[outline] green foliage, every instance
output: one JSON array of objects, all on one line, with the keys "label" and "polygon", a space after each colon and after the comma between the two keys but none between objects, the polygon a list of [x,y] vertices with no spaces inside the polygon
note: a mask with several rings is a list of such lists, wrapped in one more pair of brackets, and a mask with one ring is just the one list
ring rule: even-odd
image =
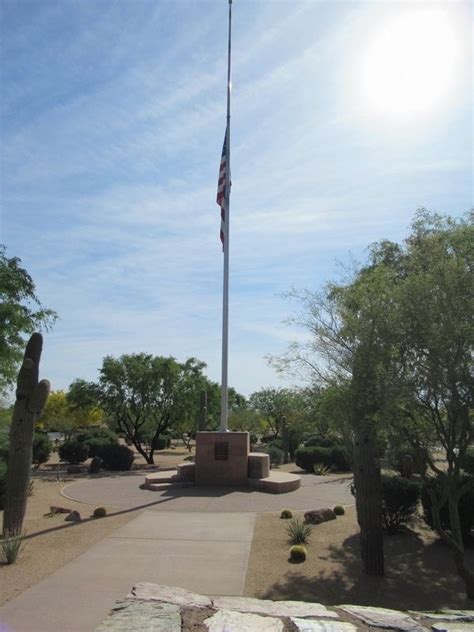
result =
[{"label": "green foliage", "polygon": [[422,476],[426,474],[429,455],[427,448],[415,448],[409,444],[398,443],[393,445],[387,450],[386,457],[390,466],[403,477],[410,479],[415,474]]},{"label": "green foliage", "polygon": [[287,532],[289,537],[289,541],[293,544],[302,544],[306,543],[308,539],[311,534],[313,527],[309,524],[298,518],[295,518],[290,520],[286,527]]},{"label": "green foliage", "polygon": [[40,432],[36,431],[33,440],[33,445],[32,462],[37,466],[48,461],[50,455],[53,449],[53,446],[47,434]]},{"label": "green foliage", "polygon": [[468,448],[462,462],[462,467],[465,473],[474,476],[474,447],[470,447],[472,448]]},{"label": "green foliage", "polygon": [[55,312],[42,306],[36,294],[36,287],[31,277],[25,269],[21,267],[21,261],[18,257],[7,258],[5,246],[0,244],[0,394],[5,392],[14,382],[19,364],[22,358],[25,345],[24,337],[36,331],[47,330],[53,325],[57,317]]},{"label": "green foliage", "polygon": [[326,476],[330,474],[332,469],[327,467],[321,463],[317,463],[313,465],[313,472],[315,475],[322,476]]},{"label": "green foliage", "polygon": [[[466,475],[461,477],[460,486],[465,486],[466,490],[461,497],[459,501],[458,508],[459,517],[463,542],[465,546],[471,543],[470,533],[474,525],[474,477]],[[429,527],[434,529],[434,525],[431,500],[427,490],[429,485],[434,489],[438,498],[441,496],[441,484],[440,480],[434,478],[423,484],[421,494],[421,498],[423,509],[423,516],[424,520]],[[451,527],[448,503],[447,501],[441,506],[440,515],[441,528],[449,533],[451,533]]]},{"label": "green foliage", "polygon": [[9,432],[1,430],[0,433],[0,461],[8,462],[9,453]]},{"label": "green foliage", "polygon": [[261,451],[269,455],[270,461],[271,466],[279,465],[283,462],[283,458],[284,454],[282,449],[278,448],[276,445],[271,444],[271,445],[261,448]]},{"label": "green foliage", "polygon": [[304,447],[315,447],[330,448],[334,447],[338,444],[337,440],[331,437],[325,437],[318,435],[312,435],[304,441]]},{"label": "green foliage", "polygon": [[23,534],[6,537],[0,540],[0,546],[1,546],[6,564],[10,565],[15,563],[23,545],[26,533],[21,533]]},{"label": "green foliage", "polygon": [[97,518],[102,518],[106,516],[107,514],[107,510],[103,507],[96,507],[93,512],[92,517]]},{"label": "green foliage", "polygon": [[383,523],[387,533],[392,534],[398,533],[403,525],[404,526],[416,513],[420,495],[420,484],[416,481],[396,476],[382,476],[382,515]]},{"label": "green foliage", "polygon": [[306,548],[300,545],[294,545],[289,549],[290,559],[294,562],[303,562],[306,560],[307,554]]},{"label": "green foliage", "polygon": [[117,435],[112,431],[106,427],[101,426],[91,427],[79,433],[75,434],[74,439],[88,446],[88,456],[91,457],[100,456],[100,452],[102,448],[108,445],[115,445],[118,441]]},{"label": "green foliage", "polygon": [[63,442],[58,449],[60,460],[72,464],[79,464],[85,461],[89,455],[89,449],[86,443],[78,441],[77,439],[72,439]]},{"label": "green foliage", "polygon": [[333,510],[334,512],[337,516],[341,516],[345,514],[345,510],[343,506],[338,505],[336,506],[335,506]]},{"label": "green foliage", "polygon": [[349,471],[349,463],[344,448],[337,446],[333,447],[302,447],[295,451],[295,462],[297,466],[309,472],[313,472],[315,465],[320,464],[333,471]]},{"label": "green foliage", "polygon": [[292,511],[289,509],[284,509],[281,511],[280,518],[283,519],[291,519],[293,516]]},{"label": "green foliage", "polygon": [[103,468],[113,471],[129,471],[133,463],[134,457],[133,451],[122,445],[108,445],[101,448],[100,457],[103,459]]}]

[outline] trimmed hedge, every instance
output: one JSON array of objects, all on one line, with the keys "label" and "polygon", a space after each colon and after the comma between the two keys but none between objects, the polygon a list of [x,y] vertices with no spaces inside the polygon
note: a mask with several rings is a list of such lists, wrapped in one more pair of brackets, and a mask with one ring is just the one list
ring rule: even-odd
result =
[{"label": "trimmed hedge", "polygon": [[75,436],[76,440],[87,445],[88,447],[88,453],[89,457],[100,456],[100,452],[102,448],[108,445],[116,445],[118,442],[118,437],[114,432],[105,427],[93,427],[80,433]]},{"label": "trimmed hedge", "polygon": [[382,520],[387,533],[392,534],[398,533],[403,526],[415,515],[420,497],[420,489],[421,487],[419,482],[396,476],[392,476],[382,475],[381,479],[382,487]]},{"label": "trimmed hedge", "polygon": [[89,449],[88,445],[75,439],[71,439],[62,443],[59,447],[58,452],[61,460],[71,464],[79,464],[85,461],[89,455]]},{"label": "trimmed hedge", "polygon": [[113,471],[125,471],[130,470],[134,459],[134,452],[127,447],[122,445],[107,445],[102,448],[99,455],[102,460],[104,468]]},{"label": "trimmed hedge", "polygon": [[297,466],[309,472],[313,472],[314,465],[321,464],[328,468],[330,468],[334,471],[350,471],[350,465],[345,452],[341,446],[325,447],[302,447],[295,451],[295,462]]},{"label": "trimmed hedge", "polygon": [[333,438],[329,437],[323,437],[319,435],[311,436],[304,441],[304,447],[316,447],[331,448],[337,445],[337,441]]},{"label": "trimmed hedge", "polygon": [[[474,476],[464,475],[461,479],[461,484],[468,483],[468,489],[460,499],[458,508],[463,540],[465,544],[470,544],[471,540],[470,536],[471,530],[474,526]],[[425,522],[430,528],[434,529],[431,500],[428,493],[426,484],[423,484],[421,494],[421,499],[424,513],[423,517]],[[440,514],[441,527],[450,533],[450,524],[448,503],[447,502],[441,507]],[[430,483],[436,490],[440,491],[440,485],[438,479],[433,479]]]},{"label": "trimmed hedge", "polygon": [[50,455],[53,449],[52,443],[46,433],[36,431],[33,439],[32,454],[32,463],[38,466],[48,461]]}]

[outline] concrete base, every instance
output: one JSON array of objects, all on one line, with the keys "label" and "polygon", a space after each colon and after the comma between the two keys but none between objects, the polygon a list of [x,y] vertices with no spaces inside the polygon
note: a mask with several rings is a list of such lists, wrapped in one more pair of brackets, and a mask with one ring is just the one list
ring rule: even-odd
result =
[{"label": "concrete base", "polygon": [[301,478],[294,474],[283,472],[278,472],[272,471],[268,477],[257,479],[248,479],[249,486],[260,491],[276,494],[286,493],[294,491],[300,488],[301,484]]},{"label": "concrete base", "polygon": [[250,449],[249,432],[198,432],[196,436],[195,481],[197,485],[212,485],[241,486],[247,484],[248,472],[248,457]]}]

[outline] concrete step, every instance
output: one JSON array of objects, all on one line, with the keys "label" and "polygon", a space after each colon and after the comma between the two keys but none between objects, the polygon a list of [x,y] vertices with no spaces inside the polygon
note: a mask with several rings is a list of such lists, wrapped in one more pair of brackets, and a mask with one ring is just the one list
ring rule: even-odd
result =
[{"label": "concrete step", "polygon": [[172,482],[176,480],[177,474],[177,470],[170,470],[168,471],[162,471],[156,472],[149,474],[145,477],[145,484],[166,483]]},{"label": "concrete step", "polygon": [[260,491],[277,494],[285,493],[297,490],[301,485],[301,478],[294,474],[283,472],[270,471],[270,475],[268,477],[257,479],[248,479],[249,486]]}]

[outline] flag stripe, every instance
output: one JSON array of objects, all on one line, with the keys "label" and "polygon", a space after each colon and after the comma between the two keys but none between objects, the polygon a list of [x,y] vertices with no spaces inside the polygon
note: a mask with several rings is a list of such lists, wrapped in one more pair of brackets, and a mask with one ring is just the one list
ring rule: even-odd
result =
[{"label": "flag stripe", "polygon": [[226,145],[227,139],[227,129],[226,131],[223,146],[219,171],[217,194],[216,201],[221,209],[221,218],[220,237],[224,251],[225,245],[226,211],[225,207],[226,197],[227,162],[227,149]]}]

